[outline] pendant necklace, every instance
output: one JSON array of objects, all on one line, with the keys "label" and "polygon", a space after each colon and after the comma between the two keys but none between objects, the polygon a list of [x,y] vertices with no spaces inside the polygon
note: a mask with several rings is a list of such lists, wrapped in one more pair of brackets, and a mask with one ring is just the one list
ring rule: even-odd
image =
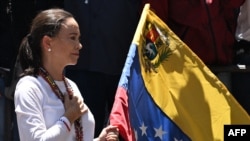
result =
[{"label": "pendant necklace", "polygon": [[[60,100],[64,103],[64,96],[63,94],[53,79],[49,74],[44,68],[40,67],[39,70],[39,75],[41,75],[46,81],[50,86],[53,91]],[[83,141],[83,134],[82,130],[81,118],[77,118],[79,119],[75,120],[74,125],[75,127],[76,141]],[[66,79],[64,75],[62,75],[62,78],[66,88],[68,94],[71,99],[73,95],[73,90],[69,83]]]}]

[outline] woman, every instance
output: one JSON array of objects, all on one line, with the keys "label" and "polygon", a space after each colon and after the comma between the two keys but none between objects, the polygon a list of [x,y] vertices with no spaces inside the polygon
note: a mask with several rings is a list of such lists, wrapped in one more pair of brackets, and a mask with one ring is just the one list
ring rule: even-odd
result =
[{"label": "woman", "polygon": [[[39,13],[33,20],[30,32],[22,41],[19,51],[19,57],[23,72],[22,76],[16,87],[15,96],[15,110],[17,117],[18,127],[21,141],[76,141],[91,141],[94,137],[94,125],[95,123],[93,115],[84,102],[77,85],[63,75],[64,68],[69,65],[75,65],[79,57],[79,50],[83,47],[79,41],[80,33],[78,24],[71,14],[61,9],[49,9]],[[98,138],[94,139],[99,141],[112,140],[117,140],[118,136],[118,132],[116,127],[110,125],[102,130],[102,131]]]}]

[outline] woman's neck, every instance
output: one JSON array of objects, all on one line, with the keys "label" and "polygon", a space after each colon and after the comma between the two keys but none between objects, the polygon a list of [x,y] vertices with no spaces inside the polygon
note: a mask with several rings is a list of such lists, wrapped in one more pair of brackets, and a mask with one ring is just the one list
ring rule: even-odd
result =
[{"label": "woman's neck", "polygon": [[62,78],[63,74],[63,68],[60,68],[56,66],[50,65],[44,65],[43,67],[55,81],[63,81],[63,76]]}]

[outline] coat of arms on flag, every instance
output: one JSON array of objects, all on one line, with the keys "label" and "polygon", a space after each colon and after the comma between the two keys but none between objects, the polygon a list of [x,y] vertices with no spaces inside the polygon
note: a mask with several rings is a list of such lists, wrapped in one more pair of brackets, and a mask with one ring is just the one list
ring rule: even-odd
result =
[{"label": "coat of arms on flag", "polygon": [[112,111],[110,115],[110,124],[118,126],[123,139],[127,141],[159,141],[219,141],[223,141],[223,131],[224,125],[242,124],[246,125],[250,125],[250,118],[246,112],[234,98],[223,84],[209,69],[190,48],[177,37],[165,23],[154,14],[150,9],[150,5],[146,3],[127,57],[119,83]]}]

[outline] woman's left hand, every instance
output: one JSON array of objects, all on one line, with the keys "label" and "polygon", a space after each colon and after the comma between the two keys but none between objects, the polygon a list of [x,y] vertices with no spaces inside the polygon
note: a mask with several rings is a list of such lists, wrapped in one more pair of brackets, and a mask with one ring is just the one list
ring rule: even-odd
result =
[{"label": "woman's left hand", "polygon": [[104,128],[99,136],[99,140],[102,141],[118,141],[119,139],[119,131],[117,127],[115,126],[110,125]]}]

